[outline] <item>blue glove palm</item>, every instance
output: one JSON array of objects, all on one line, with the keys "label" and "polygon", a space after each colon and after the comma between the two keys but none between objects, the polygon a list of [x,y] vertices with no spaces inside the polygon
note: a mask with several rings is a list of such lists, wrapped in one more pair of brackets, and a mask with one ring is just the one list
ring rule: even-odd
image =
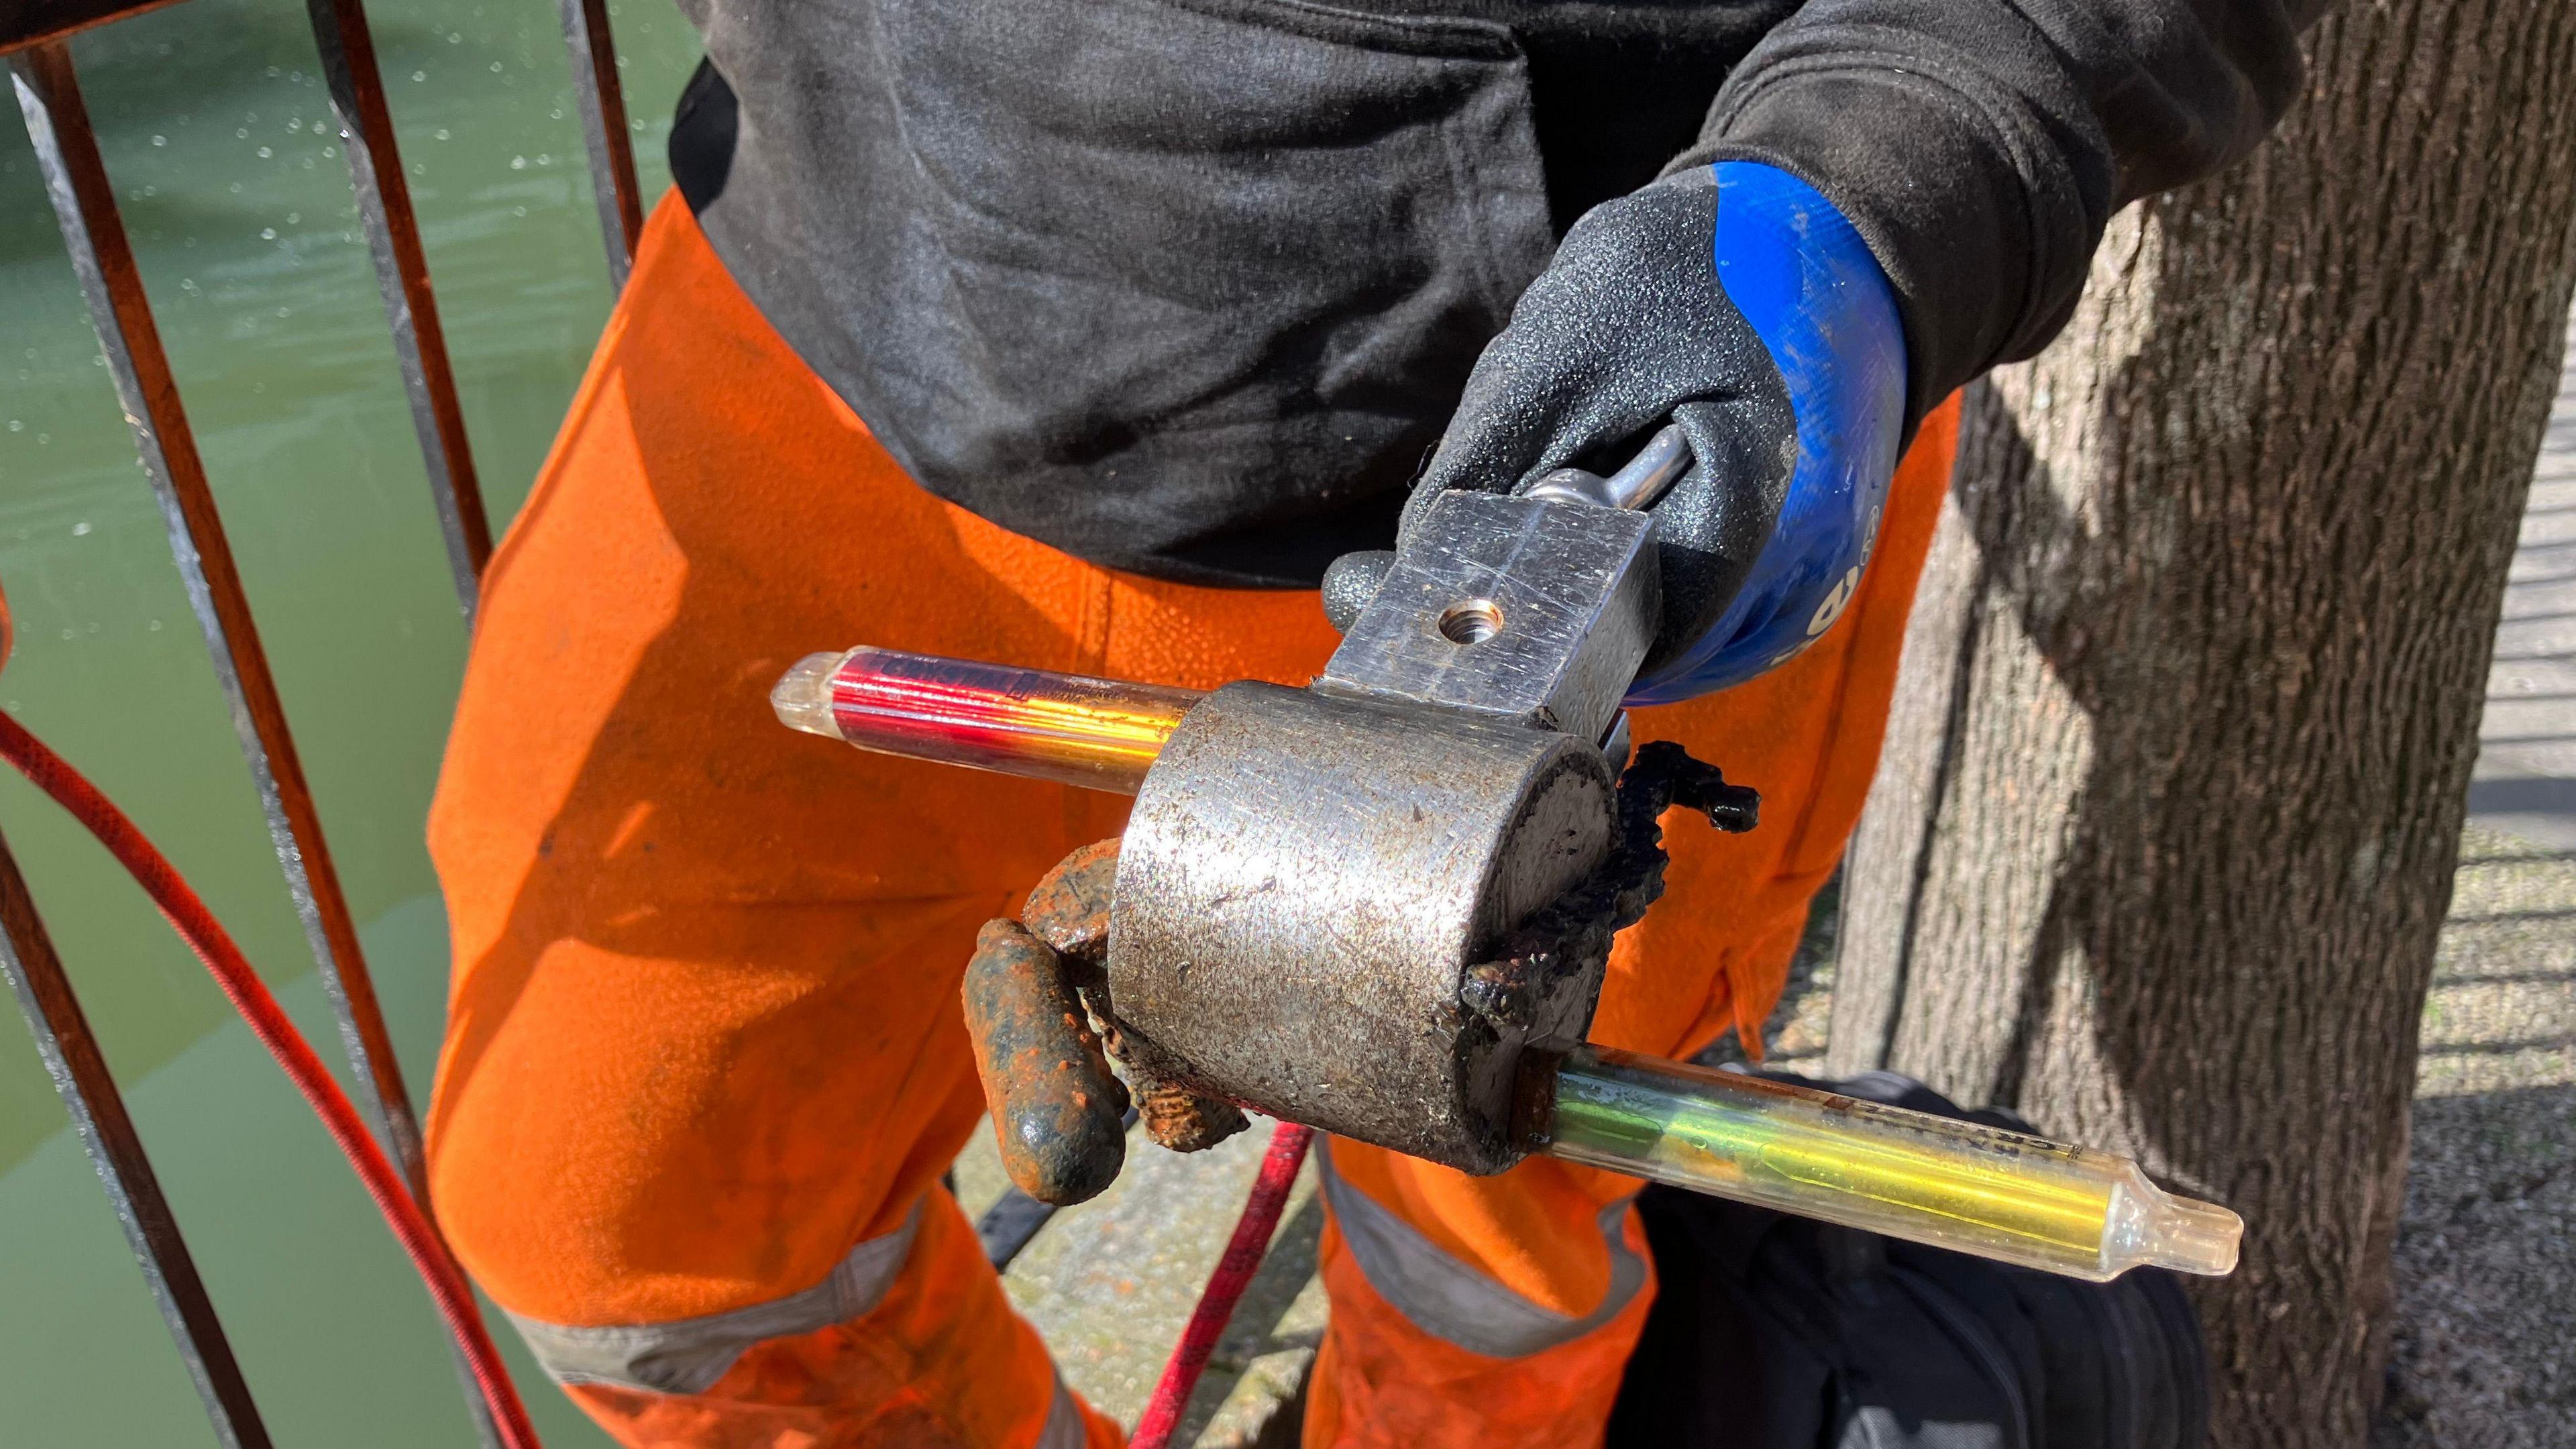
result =
[{"label": "blue glove palm", "polygon": [[1520,492],[1561,465],[1608,471],[1668,418],[1682,427],[1695,457],[1690,471],[1654,506],[1666,604],[1657,642],[1629,703],[1669,703],[1729,686],[1784,661],[1824,632],[1851,598],[1878,527],[1901,430],[1905,375],[1901,326],[1885,276],[1851,227],[1819,193],[1789,174],[1756,163],[1729,162],[1668,178],[1586,214],[1480,360],[1414,502],[1451,487]]}]

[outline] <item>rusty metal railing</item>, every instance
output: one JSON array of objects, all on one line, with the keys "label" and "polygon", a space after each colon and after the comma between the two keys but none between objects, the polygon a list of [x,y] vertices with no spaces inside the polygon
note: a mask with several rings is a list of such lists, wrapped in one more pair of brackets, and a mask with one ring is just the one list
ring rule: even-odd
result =
[{"label": "rusty metal railing", "polygon": [[[363,1111],[425,1210],[429,1204],[420,1130],[295,745],[156,326],[65,42],[73,32],[162,7],[176,0],[0,0],[0,41],[41,173],[144,467],[157,494],[178,568],[228,702],[293,902],[332,1003]],[[223,1445],[266,1446],[270,1441],[220,1323],[72,987],[3,838],[0,842],[0,969],[6,976]],[[492,540],[362,0],[306,0],[462,610],[470,623]],[[642,222],[606,0],[559,0],[613,287],[622,291]],[[484,1443],[500,1442],[469,1382],[466,1396]]]}]

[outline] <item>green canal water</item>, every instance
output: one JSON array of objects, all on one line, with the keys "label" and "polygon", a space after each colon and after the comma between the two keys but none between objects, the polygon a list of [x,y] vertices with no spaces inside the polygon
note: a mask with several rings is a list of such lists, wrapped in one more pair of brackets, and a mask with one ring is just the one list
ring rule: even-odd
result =
[{"label": "green canal water", "polygon": [[[304,13],[298,0],[191,0],[75,39],[72,47],[155,309],[417,1098],[426,1099],[444,996],[444,928],[421,831],[466,642]],[[12,778],[0,784],[0,812],[280,1445],[461,1445],[471,1435],[428,1302],[325,1137],[135,888],[46,802]],[[195,879],[328,1056],[335,1038],[218,691],[19,126],[0,120],[0,574],[18,626],[0,702],[94,775]],[[552,0],[379,0],[375,36],[488,499],[499,525],[522,499],[610,302],[563,45]],[[15,1014],[0,1014],[0,1443],[122,1448],[213,1443],[175,1352]],[[696,41],[667,0],[613,5],[648,198],[664,187],[663,136]],[[606,1443],[545,1384],[504,1333],[550,1445]]]}]

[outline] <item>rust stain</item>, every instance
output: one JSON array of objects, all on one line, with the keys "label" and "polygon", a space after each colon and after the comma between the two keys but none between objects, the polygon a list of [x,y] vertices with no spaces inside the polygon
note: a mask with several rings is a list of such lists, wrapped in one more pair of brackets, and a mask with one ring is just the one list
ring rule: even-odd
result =
[{"label": "rust stain", "polygon": [[1035,1199],[1061,1205],[1083,1201],[1106,1189],[1123,1165],[1126,1092],[1114,1075],[1075,997],[1063,957],[1016,922],[998,918],[983,926],[962,987],[964,1010],[1004,1167],[1015,1185]]},{"label": "rust stain", "polygon": [[1249,1124],[1242,1111],[1230,1102],[1204,1097],[1173,1083],[1140,1080],[1139,1116],[1150,1137],[1159,1145],[1175,1152],[1196,1152],[1212,1147],[1241,1131]]},{"label": "rust stain", "polygon": [[1112,838],[1075,850],[1044,876],[1031,891],[1022,915],[1028,930],[1062,954],[1095,966],[1105,958],[1120,840]]}]

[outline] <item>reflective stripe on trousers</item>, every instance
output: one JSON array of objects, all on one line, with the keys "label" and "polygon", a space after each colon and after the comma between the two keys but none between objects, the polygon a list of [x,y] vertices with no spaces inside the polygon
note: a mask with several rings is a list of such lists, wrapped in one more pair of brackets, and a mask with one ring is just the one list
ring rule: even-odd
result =
[{"label": "reflective stripe on trousers", "polygon": [[[652,1324],[584,1326],[553,1324],[511,1312],[508,1316],[544,1369],[559,1383],[601,1385],[673,1395],[701,1395],[716,1385],[744,1354],[762,1342],[802,1336],[862,1317],[876,1308],[906,1265],[921,1225],[922,1207],[918,1202],[899,1229],[857,1244],[821,1283],[781,1298],[722,1313]],[[1083,1449],[1087,1433],[1080,1406],[1059,1380],[1046,1419],[1030,1449]]]},{"label": "reflective stripe on trousers", "polygon": [[763,1341],[802,1335],[863,1316],[877,1305],[905,1264],[920,1224],[922,1208],[917,1204],[899,1229],[855,1246],[821,1283],[788,1296],[721,1313],[651,1324],[586,1326],[552,1324],[514,1313],[508,1315],[548,1375],[563,1384],[602,1384],[674,1394],[699,1394],[713,1386],[748,1349]]},{"label": "reflective stripe on trousers", "polygon": [[1610,1321],[1633,1299],[1647,1281],[1647,1265],[1625,1240],[1624,1221],[1633,1199],[1624,1197],[1603,1206],[1596,1222],[1611,1262],[1610,1282],[1598,1306],[1578,1318],[1533,1303],[1427,1239],[1409,1223],[1345,1182],[1332,1168],[1330,1138],[1316,1155],[1322,1188],[1344,1242],[1371,1289],[1421,1331],[1470,1352],[1496,1358],[1522,1358],[1577,1339]]}]

